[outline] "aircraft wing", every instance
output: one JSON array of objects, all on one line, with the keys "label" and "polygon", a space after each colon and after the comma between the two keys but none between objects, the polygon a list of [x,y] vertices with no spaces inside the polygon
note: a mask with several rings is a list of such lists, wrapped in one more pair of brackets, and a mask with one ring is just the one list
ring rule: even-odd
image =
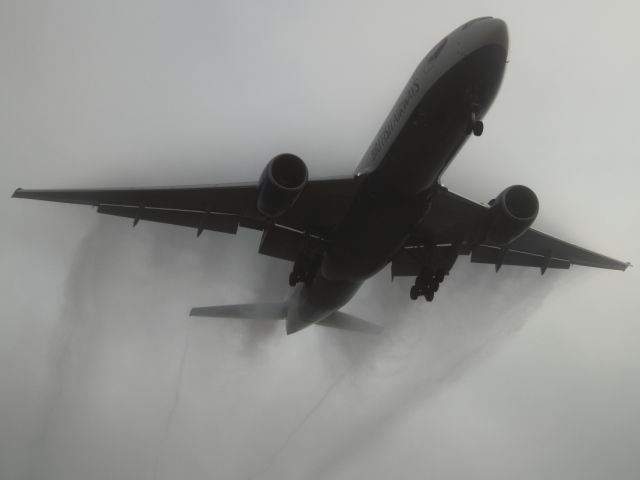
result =
[{"label": "aircraft wing", "polygon": [[[142,220],[195,228],[198,236],[204,229],[234,234],[240,226],[269,232],[263,238],[259,252],[270,256],[293,261],[302,243],[310,238],[321,243],[339,223],[346,212],[355,192],[355,182],[351,176],[310,181],[293,207],[272,225],[256,211],[257,183],[179,187],[64,190],[15,190],[13,197],[96,206],[99,213],[114,215],[133,219],[135,224]],[[625,270],[628,264],[571,244],[531,228],[505,249],[479,240],[488,211],[487,207],[442,188],[433,201],[432,208],[421,224],[393,260],[392,270],[395,275],[416,275],[422,265],[426,247],[436,245],[440,251],[453,244],[458,245],[460,254],[471,254],[471,262],[494,264],[498,268],[502,265],[515,265],[539,267],[543,272],[548,268],[568,268],[573,264],[612,269]]]},{"label": "aircraft wing", "polygon": [[96,206],[99,213],[131,218],[135,221],[134,225],[143,220],[195,228],[199,236],[203,229],[235,234],[239,226],[261,230],[274,230],[273,240],[264,243],[261,253],[289,260],[294,259],[305,232],[321,240],[337,226],[345,213],[355,191],[355,183],[352,176],[309,181],[294,206],[272,224],[256,210],[257,183],[211,185],[178,187],[102,189],[34,190],[17,189],[12,197]]},{"label": "aircraft wing", "polygon": [[471,254],[471,262],[493,264],[498,269],[503,265],[514,265],[540,268],[543,274],[547,268],[568,268],[572,265],[579,265],[617,270],[625,270],[629,264],[572,244],[547,234],[531,228],[505,248],[487,242],[483,240],[484,227],[489,211],[488,207],[460,196],[443,187],[433,200],[432,207],[421,224],[392,261],[392,274],[397,275],[417,275],[426,253],[425,249],[432,248],[430,255],[445,255],[445,251],[453,245],[457,246],[459,254]]}]

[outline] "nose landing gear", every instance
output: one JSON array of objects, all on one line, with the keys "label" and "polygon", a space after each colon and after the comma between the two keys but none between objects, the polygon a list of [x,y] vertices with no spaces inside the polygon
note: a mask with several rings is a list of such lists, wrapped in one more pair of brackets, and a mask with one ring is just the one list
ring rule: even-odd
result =
[{"label": "nose landing gear", "polygon": [[483,132],[484,128],[483,122],[478,119],[478,108],[473,108],[471,112],[470,119],[469,128],[468,126],[467,133],[469,134],[473,133],[474,136],[481,136]]},{"label": "nose landing gear", "polygon": [[472,131],[475,137],[476,136],[481,136],[483,132],[484,126],[482,121],[478,120],[477,120],[473,122],[472,127]]}]

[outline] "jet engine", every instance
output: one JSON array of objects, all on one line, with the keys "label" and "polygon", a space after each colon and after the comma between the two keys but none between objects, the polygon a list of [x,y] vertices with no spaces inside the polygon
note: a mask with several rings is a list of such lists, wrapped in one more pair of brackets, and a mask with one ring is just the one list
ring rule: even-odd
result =
[{"label": "jet engine", "polygon": [[515,185],[505,189],[493,200],[489,203],[490,207],[487,239],[498,245],[507,245],[523,234],[534,221],[538,213],[539,207],[539,203],[537,197],[533,191],[525,186],[519,185]]},{"label": "jet engine", "polygon": [[267,164],[260,178],[258,185],[257,208],[260,213],[271,218],[277,217],[293,206],[308,182],[308,170],[302,159],[292,154],[285,153],[276,156]]}]

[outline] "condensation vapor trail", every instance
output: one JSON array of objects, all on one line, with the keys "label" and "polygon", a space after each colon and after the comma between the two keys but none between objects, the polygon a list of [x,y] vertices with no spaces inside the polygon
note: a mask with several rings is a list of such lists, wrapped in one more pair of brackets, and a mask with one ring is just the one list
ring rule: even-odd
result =
[{"label": "condensation vapor trail", "polygon": [[189,344],[191,327],[192,323],[189,323],[185,334],[185,338],[177,376],[173,400],[169,411],[166,418],[164,433],[162,440],[159,442],[154,464],[153,474],[152,479],[156,480],[158,477],[161,455],[168,440],[175,415],[180,399],[180,393],[182,388],[184,368],[185,367]]},{"label": "condensation vapor trail", "polygon": [[286,448],[295,436],[306,424],[309,420],[319,409],[333,391],[344,379],[347,375],[347,371],[341,375],[333,382],[329,386],[323,394],[292,430],[289,433],[281,445],[274,453],[265,467],[250,478],[249,480],[253,480],[267,473],[273,466],[278,458]]}]

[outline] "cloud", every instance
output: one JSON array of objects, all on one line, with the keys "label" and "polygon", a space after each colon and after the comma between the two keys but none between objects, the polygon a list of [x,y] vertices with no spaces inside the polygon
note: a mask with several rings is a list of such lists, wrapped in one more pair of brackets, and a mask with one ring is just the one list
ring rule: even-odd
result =
[{"label": "cloud", "polygon": [[[313,327],[287,338],[282,323],[188,318],[191,306],[284,299],[289,265],[257,255],[258,233],[242,229],[238,236],[207,234],[198,239],[193,231],[141,222],[134,230],[125,220],[92,216],[88,208],[14,201],[0,203],[3,316],[0,339],[0,476],[10,478],[229,478],[341,478],[347,464],[387,465],[384,458],[372,458],[371,442],[379,436],[398,453],[403,448],[392,428],[497,350],[537,312],[553,314],[564,348],[532,347],[530,389],[543,390],[535,375],[567,360],[566,346],[584,341],[569,378],[588,376],[594,407],[574,424],[594,426],[591,445],[603,470],[615,471],[622,448],[611,454],[611,429],[603,420],[615,409],[628,432],[616,440],[625,446],[638,443],[634,396],[610,395],[634,384],[638,305],[633,270],[619,277],[577,269],[546,273],[505,267],[497,274],[462,257],[432,304],[408,300],[409,280],[390,281],[387,270],[367,283],[345,310],[386,327],[377,338]],[[312,177],[351,173],[417,62],[448,30],[482,12],[469,2],[450,6],[410,1],[401,4],[325,2],[309,9],[294,2],[218,4],[133,1],[110,3],[75,1],[62,8],[34,0],[10,4],[0,19],[1,50],[8,63],[1,81],[2,190],[8,195],[15,187],[74,187],[188,184],[255,180],[270,157],[288,150],[307,160]],[[612,5],[604,14],[596,4],[523,6],[497,1],[491,9],[509,22],[513,46],[504,85],[488,117],[483,137],[468,142],[446,173],[444,183],[468,197],[487,201],[509,184],[526,183],[541,197],[539,228],[595,250],[634,260],[629,239],[638,238],[637,193],[637,67],[631,61],[638,31],[629,7]],[[508,441],[539,406],[518,404],[504,421],[506,457],[521,447]],[[538,464],[572,462],[571,454],[558,458],[557,451],[579,451],[580,446],[564,445],[534,459]],[[592,337],[576,336],[577,326],[569,320],[580,311],[580,327],[592,325]],[[454,418],[446,426],[465,436],[465,423]],[[566,424],[550,417],[549,437]],[[566,392],[557,397],[570,406],[576,399]],[[453,459],[466,445],[450,444]],[[424,470],[396,472],[412,478]]]},{"label": "cloud", "polygon": [[182,472],[188,479],[212,471],[219,478],[282,478],[325,478],[389,424],[489,354],[507,335],[520,327],[554,284],[551,274],[542,283],[538,272],[505,268],[498,276],[485,266],[470,265],[463,256],[432,304],[408,301],[408,279],[391,282],[386,271],[365,286],[346,310],[385,325],[385,332],[377,337],[314,327],[287,338],[282,322],[188,318],[189,307],[203,299],[212,304],[281,299],[286,293],[287,264],[256,255],[257,235],[242,230],[237,237],[212,234],[196,240],[190,231],[142,223],[133,230],[121,219],[102,219],[80,244],[67,281],[65,304],[58,322],[50,379],[52,387],[40,449],[33,449],[34,478],[81,478],[97,468],[110,478],[153,475],[165,479]]}]

